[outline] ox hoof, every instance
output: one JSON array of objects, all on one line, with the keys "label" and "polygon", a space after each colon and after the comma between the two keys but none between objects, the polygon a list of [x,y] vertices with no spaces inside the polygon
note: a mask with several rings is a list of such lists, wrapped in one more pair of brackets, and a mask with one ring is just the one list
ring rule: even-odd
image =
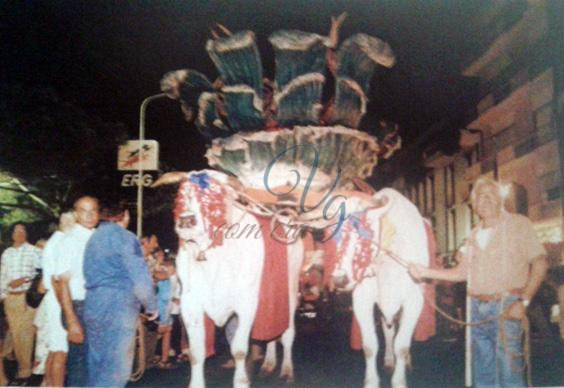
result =
[{"label": "ox hoof", "polygon": [[380,388],[379,381],[369,380],[364,382],[364,388]]},{"label": "ox hoof", "polygon": [[289,369],[285,369],[281,372],[280,377],[286,384],[293,384],[294,382],[294,375],[292,370],[288,368]]},{"label": "ox hoof", "polygon": [[275,364],[271,363],[265,363],[260,367],[259,377],[266,377],[271,376],[275,368]]},{"label": "ox hoof", "polygon": [[293,376],[292,378],[288,378],[283,380],[285,385],[289,386],[293,386],[294,385],[294,381]]},{"label": "ox hoof", "polygon": [[405,379],[404,379],[400,381],[395,381],[392,379],[391,383],[391,387],[394,388],[407,388],[407,384]]},{"label": "ox hoof", "polygon": [[250,384],[250,381],[247,379],[241,379],[234,382],[234,388],[249,388]]},{"label": "ox hoof", "polygon": [[266,378],[270,376],[271,376],[273,371],[271,370],[261,368],[258,375],[260,379],[261,378]]},{"label": "ox hoof", "polygon": [[393,359],[391,360],[384,360],[384,369],[387,374],[391,375],[393,372],[395,368],[395,364]]}]

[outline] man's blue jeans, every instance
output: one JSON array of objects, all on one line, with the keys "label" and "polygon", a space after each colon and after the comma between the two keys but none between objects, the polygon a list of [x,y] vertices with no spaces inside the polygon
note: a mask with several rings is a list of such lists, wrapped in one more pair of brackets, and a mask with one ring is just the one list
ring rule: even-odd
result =
[{"label": "man's blue jeans", "polygon": [[[522,387],[526,386],[524,379],[521,321],[515,320],[497,320],[473,327],[471,332],[472,344],[472,359],[474,383],[474,387]],[[511,295],[497,301],[484,302],[473,298],[471,305],[472,322],[480,321],[499,316],[501,312],[518,299],[516,296]],[[500,325],[503,321],[503,339]]]},{"label": "man's blue jeans", "polygon": [[86,332],[89,339],[89,345],[87,358],[89,375],[87,385],[91,386],[112,387],[122,387],[126,385],[132,370],[135,347],[135,337],[140,306],[131,293],[122,290],[105,287],[100,287],[87,290],[85,305],[85,316]]},{"label": "man's blue jeans", "polygon": [[85,333],[85,340],[83,344],[77,344],[69,343],[67,366],[67,376],[66,385],[80,387],[86,386],[88,373],[87,366],[87,361],[86,357],[88,349],[88,338],[85,330],[84,329],[84,301],[72,301],[74,310]]}]

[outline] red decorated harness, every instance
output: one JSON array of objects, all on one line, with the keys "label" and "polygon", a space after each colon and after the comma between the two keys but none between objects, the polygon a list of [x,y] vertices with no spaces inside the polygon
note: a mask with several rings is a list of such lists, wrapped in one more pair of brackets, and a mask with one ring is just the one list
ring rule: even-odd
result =
[{"label": "red decorated harness", "polygon": [[[367,276],[366,272],[368,268],[380,252],[374,253],[373,249],[374,245],[380,247],[380,241],[375,245],[372,240],[372,232],[366,217],[366,211],[355,217],[355,222],[346,222],[342,228],[342,240],[338,245],[337,256],[341,258],[345,257],[351,243],[351,235],[355,233],[358,237],[354,246],[353,251],[352,272],[354,282],[357,283]],[[382,227],[380,219],[380,236]],[[339,266],[342,266],[340,261]]]},{"label": "red decorated harness", "polygon": [[223,233],[215,233],[220,226],[226,223],[227,214],[227,210],[225,202],[227,191],[224,186],[219,181],[203,171],[203,173],[191,174],[189,180],[182,183],[178,191],[174,213],[174,219],[176,223],[185,211],[196,211],[189,207],[192,200],[196,200],[199,205],[201,215],[204,222],[204,229],[207,231],[211,244],[208,248],[217,247],[223,245]]}]

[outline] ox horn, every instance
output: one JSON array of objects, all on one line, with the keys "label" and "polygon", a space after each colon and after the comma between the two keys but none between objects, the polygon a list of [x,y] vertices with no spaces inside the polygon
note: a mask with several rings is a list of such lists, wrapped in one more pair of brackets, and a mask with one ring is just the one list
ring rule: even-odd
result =
[{"label": "ox horn", "polygon": [[163,175],[156,181],[151,185],[151,188],[155,188],[164,185],[173,184],[181,182],[187,179],[188,179],[188,173],[184,172],[170,172]]}]

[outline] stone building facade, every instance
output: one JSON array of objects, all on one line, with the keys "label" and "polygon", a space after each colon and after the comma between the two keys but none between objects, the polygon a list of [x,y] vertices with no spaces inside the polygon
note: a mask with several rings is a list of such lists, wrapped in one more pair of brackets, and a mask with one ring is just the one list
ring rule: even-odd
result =
[{"label": "stone building facade", "polygon": [[461,70],[464,76],[478,79],[480,94],[478,103],[459,120],[459,150],[450,156],[439,150],[427,138],[425,150],[420,156],[418,174],[406,174],[399,167],[391,184],[408,196],[433,223],[439,252],[444,255],[447,265],[452,258],[452,254],[463,242],[477,220],[469,205],[469,194],[473,183],[480,175],[490,176],[510,185],[507,204],[510,209],[526,215],[532,220],[539,235],[550,251],[553,266],[560,262],[563,234],[562,161],[563,157],[562,110],[564,99],[562,54],[557,52],[562,41],[561,24],[557,16],[562,7],[557,2],[543,1],[498,1],[483,10],[472,23],[481,27],[476,52]]},{"label": "stone building facade", "polygon": [[[546,282],[548,292],[556,291],[559,302],[559,316],[551,315],[559,321],[561,338],[564,338],[564,286],[562,279],[564,270],[563,217],[564,202],[563,185],[564,137],[563,125],[564,81],[564,2],[548,0],[500,0],[489,4],[470,22],[478,28],[478,39],[461,72],[465,77],[471,77],[480,85],[476,104],[461,117],[449,117],[431,126],[417,142],[383,169],[385,177],[381,181],[400,190],[417,205],[421,212],[432,221],[437,242],[438,259],[445,267],[456,265],[455,252],[463,243],[478,220],[470,205],[470,192],[473,184],[479,176],[490,176],[508,185],[506,207],[529,217],[548,252],[551,267]],[[463,287],[444,284],[438,288],[438,303],[455,315],[463,316],[464,292]],[[533,306],[529,314],[535,327],[545,336],[550,334],[546,312],[542,312],[544,301]],[[458,136],[458,146],[454,152],[444,151],[444,147],[437,146],[441,137],[453,137],[453,130]],[[461,330],[439,319],[440,330],[448,336]]]}]

